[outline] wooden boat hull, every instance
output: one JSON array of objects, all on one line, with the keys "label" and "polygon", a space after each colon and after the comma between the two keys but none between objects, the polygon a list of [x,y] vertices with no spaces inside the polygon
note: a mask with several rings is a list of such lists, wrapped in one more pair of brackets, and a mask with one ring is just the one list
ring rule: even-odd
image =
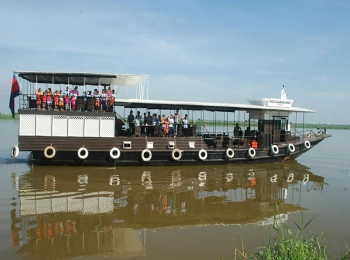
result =
[{"label": "wooden boat hull", "polygon": [[[295,152],[290,152],[286,144],[279,145],[279,150],[278,154],[273,154],[269,148],[255,148],[255,157],[249,156],[249,147],[239,147],[231,146],[234,153],[233,158],[228,158],[226,153],[228,148],[218,147],[208,147],[202,137],[195,137],[187,138],[183,137],[173,138],[152,137],[154,138],[140,137],[91,138],[43,137],[19,137],[19,144],[20,150],[31,151],[31,162],[40,165],[99,165],[122,166],[179,165],[231,164],[240,163],[251,163],[274,162],[285,160],[294,159],[312,148],[325,138],[316,138],[310,141],[311,147],[307,149],[303,142],[295,142]],[[151,153],[151,158],[147,161],[143,160],[142,151],[147,148],[147,142],[153,143],[153,149],[148,149]],[[46,158],[44,151],[47,146],[53,146],[55,150],[55,156],[52,158]],[[88,150],[88,156],[84,159],[79,158],[78,150],[83,147]],[[110,154],[110,150],[116,147],[120,152],[119,158],[113,159]],[[175,160],[172,155],[173,149],[179,149],[182,154],[180,159]],[[132,142],[132,149],[123,149],[123,142]],[[203,148],[207,154],[206,159],[200,158],[199,152]],[[176,144],[175,148],[168,148],[169,142],[173,142]],[[188,148],[188,142],[194,142],[195,148]]]}]

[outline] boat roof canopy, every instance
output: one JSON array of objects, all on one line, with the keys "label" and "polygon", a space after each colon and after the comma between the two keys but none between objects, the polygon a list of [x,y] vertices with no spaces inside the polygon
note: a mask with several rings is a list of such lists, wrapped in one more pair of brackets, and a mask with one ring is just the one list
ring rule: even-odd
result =
[{"label": "boat roof canopy", "polygon": [[244,104],[221,103],[205,102],[194,102],[180,101],[158,100],[150,100],[128,99],[115,99],[115,106],[122,106],[126,108],[134,109],[138,108],[153,109],[176,110],[211,111],[225,112],[246,111],[271,111],[296,112],[313,113],[316,111],[307,109],[294,107],[282,108],[284,107],[270,107],[258,105]]},{"label": "boat roof canopy", "polygon": [[[152,100],[139,98],[141,99],[116,99],[115,106],[123,106],[131,109],[140,108],[153,109],[176,110],[211,111],[227,112],[242,111],[273,111],[313,113],[316,111],[292,106],[290,104],[294,101],[288,100],[264,99],[250,101],[250,104],[215,103],[211,102],[192,102],[186,101]],[[97,86],[117,86],[136,87],[148,82],[149,75],[125,74],[92,73],[84,72],[49,72],[27,71],[14,71],[19,77],[32,83],[73,85],[82,86],[88,85]],[[289,101],[290,105],[286,106],[283,102]],[[274,101],[272,106],[269,105],[270,100]]]},{"label": "boat roof canopy", "polygon": [[74,85],[82,86],[87,85],[92,85],[99,86],[97,85],[108,86],[138,86],[142,80],[149,77],[149,75],[122,74],[91,73],[83,72],[84,73],[66,72],[46,72],[24,71],[14,71],[19,77],[33,83],[55,84]]}]

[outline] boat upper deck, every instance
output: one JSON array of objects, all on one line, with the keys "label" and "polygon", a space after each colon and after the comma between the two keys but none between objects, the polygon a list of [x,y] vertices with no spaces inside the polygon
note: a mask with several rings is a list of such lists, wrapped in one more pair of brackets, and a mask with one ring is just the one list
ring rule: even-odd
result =
[{"label": "boat upper deck", "polygon": [[[183,110],[202,111],[234,112],[237,111],[280,111],[288,113],[296,112],[309,113],[316,111],[304,108],[292,107],[288,100],[270,99],[265,98],[256,103],[256,100],[250,101],[250,104],[242,104],[222,103],[191,101],[157,100],[152,100],[148,99],[148,81],[149,75],[135,74],[121,74],[99,73],[77,72],[46,72],[24,71],[14,71],[20,78],[28,84],[23,84],[21,89],[22,101],[21,109],[31,109],[29,100],[35,99],[35,92],[39,87],[43,87],[43,89],[52,88],[52,91],[65,89],[66,86],[83,86],[83,90],[92,89],[96,88],[100,91],[104,88],[108,86],[112,88],[129,87],[135,87],[138,98],[132,99],[115,99],[114,106],[122,106],[126,108],[142,108],[149,109],[172,110],[179,109]],[[283,104],[287,101],[288,105]],[[26,85],[26,89],[22,87]]]}]

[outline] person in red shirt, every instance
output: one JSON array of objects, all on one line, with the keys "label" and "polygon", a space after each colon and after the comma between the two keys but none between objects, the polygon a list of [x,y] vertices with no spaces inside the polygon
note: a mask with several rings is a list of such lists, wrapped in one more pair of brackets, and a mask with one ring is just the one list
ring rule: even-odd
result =
[{"label": "person in red shirt", "polygon": [[50,87],[47,92],[47,108],[48,110],[52,110],[52,103],[53,97],[52,92]]},{"label": "person in red shirt", "polygon": [[59,94],[58,90],[56,90],[54,96],[54,109],[57,110],[58,110],[59,102]]},{"label": "person in red shirt", "polygon": [[40,110],[41,106],[41,100],[42,92],[40,87],[36,92],[36,100],[37,110]]},{"label": "person in red shirt", "polygon": [[46,108],[47,102],[47,92],[45,91],[41,97],[41,102],[43,110],[47,110],[47,106]]}]

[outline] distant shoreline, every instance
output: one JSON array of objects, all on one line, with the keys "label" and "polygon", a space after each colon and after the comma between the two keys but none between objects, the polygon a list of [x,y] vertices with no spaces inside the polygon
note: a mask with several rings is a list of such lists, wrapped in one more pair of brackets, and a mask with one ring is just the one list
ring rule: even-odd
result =
[{"label": "distant shoreline", "polygon": [[[338,124],[340,125],[328,124],[311,124],[305,123],[304,128],[309,129],[325,128],[328,129],[339,129],[350,130],[350,125],[346,125]],[[13,119],[11,114],[0,114],[0,120],[18,120],[18,114],[15,114],[15,118]],[[228,125],[231,126],[235,125],[237,123],[242,127],[247,125],[247,123],[242,122],[229,122]],[[291,129],[298,128],[302,128],[302,124],[298,124],[296,125],[292,123],[291,125]],[[227,124],[227,122],[219,121],[217,121],[216,124],[218,126],[224,125],[225,127]],[[213,125],[213,121],[205,120],[204,125],[209,126]],[[194,123],[198,125],[203,125],[203,122],[195,119]]]},{"label": "distant shoreline", "polygon": [[13,116],[10,114],[0,114],[0,120],[18,120],[18,114],[15,114],[15,119],[11,117]]}]

